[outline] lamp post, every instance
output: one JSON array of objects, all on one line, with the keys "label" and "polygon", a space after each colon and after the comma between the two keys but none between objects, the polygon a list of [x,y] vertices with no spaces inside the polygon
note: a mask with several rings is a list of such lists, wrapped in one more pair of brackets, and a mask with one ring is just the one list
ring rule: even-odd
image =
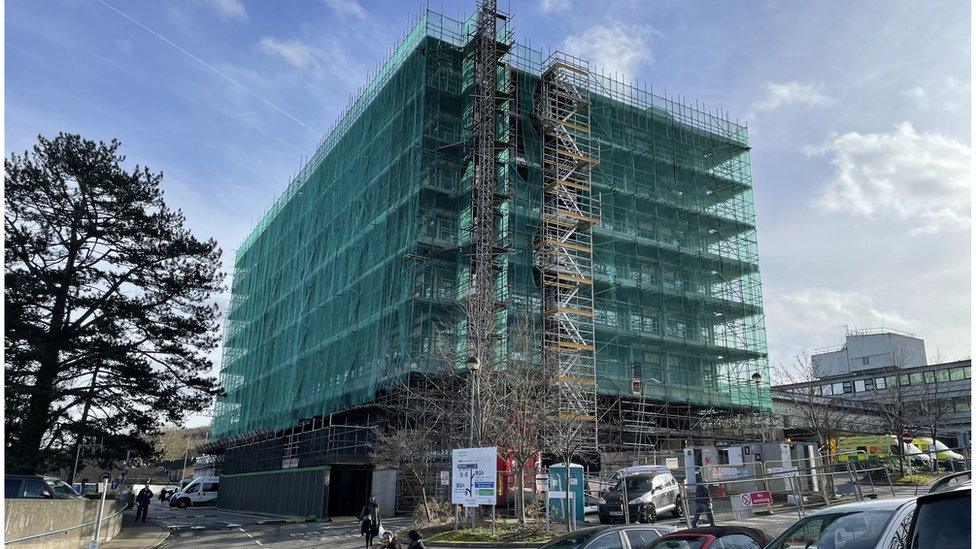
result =
[{"label": "lamp post", "polygon": [[760,387],[763,377],[758,371],[751,376],[752,381],[755,382],[757,398],[757,428],[763,442],[765,442],[765,433],[761,424],[762,415],[761,402],[761,389]]},{"label": "lamp post", "polygon": [[476,420],[476,378],[477,374],[480,370],[481,366],[479,359],[474,356],[470,356],[466,362],[466,367],[469,373],[470,395],[470,420],[469,447],[474,447],[475,439],[475,434],[477,425]]}]

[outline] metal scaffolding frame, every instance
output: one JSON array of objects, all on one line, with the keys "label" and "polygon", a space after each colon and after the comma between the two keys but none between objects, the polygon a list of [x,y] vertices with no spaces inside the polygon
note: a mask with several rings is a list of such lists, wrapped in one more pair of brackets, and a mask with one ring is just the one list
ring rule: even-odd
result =
[{"label": "metal scaffolding frame", "polygon": [[539,122],[542,146],[543,182],[540,233],[535,242],[535,263],[541,274],[543,360],[549,371],[555,372],[559,404],[559,418],[584,431],[583,438],[592,442],[584,447],[597,449],[595,351],[593,317],[593,244],[590,228],[599,222],[599,208],[591,193],[591,170],[599,161],[599,154],[590,140],[588,68],[586,62],[557,51],[547,61],[540,80],[540,91],[536,97],[535,114]]}]

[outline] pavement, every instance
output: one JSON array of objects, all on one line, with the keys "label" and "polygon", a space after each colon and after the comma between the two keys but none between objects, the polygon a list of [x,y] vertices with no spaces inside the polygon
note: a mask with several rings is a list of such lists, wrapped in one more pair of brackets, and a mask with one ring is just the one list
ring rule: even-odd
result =
[{"label": "pavement", "polygon": [[[149,511],[147,523],[133,523],[134,511],[127,512],[120,535],[103,546],[109,549],[165,549],[181,547],[252,547],[269,545],[277,548],[310,547],[345,549],[365,549],[365,540],[360,536],[357,520],[352,517],[338,517],[329,522],[303,523],[287,523],[264,516],[220,510],[215,507],[193,507],[183,510],[169,507],[167,503],[154,501]],[[760,528],[771,536],[777,535],[792,525],[798,518],[796,511],[781,510],[772,515],[759,515],[744,521],[731,521],[722,516],[716,517],[720,525],[735,524]],[[401,530],[410,525],[410,516],[384,519],[384,526],[393,530]],[[916,496],[915,486],[895,486],[895,497]],[[662,518],[658,523],[684,528],[684,519]],[[879,497],[891,497],[891,490],[878,488]],[[596,516],[589,516],[589,523],[596,523]],[[926,492],[926,486],[918,488],[918,494]]]}]

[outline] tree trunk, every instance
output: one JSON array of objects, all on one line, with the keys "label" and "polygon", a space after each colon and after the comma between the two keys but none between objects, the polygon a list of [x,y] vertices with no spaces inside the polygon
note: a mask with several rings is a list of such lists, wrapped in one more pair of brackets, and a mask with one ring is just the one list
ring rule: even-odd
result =
[{"label": "tree trunk", "polygon": [[518,495],[516,499],[517,513],[519,517],[519,524],[526,524],[525,507],[525,497],[524,466],[517,466],[516,468],[518,477],[517,478],[517,483]]},{"label": "tree trunk", "polygon": [[566,521],[567,531],[572,531],[572,528],[570,519],[569,494],[571,480],[570,467],[570,457],[564,457],[565,472],[566,478],[564,488],[564,508],[563,508],[565,523]]}]

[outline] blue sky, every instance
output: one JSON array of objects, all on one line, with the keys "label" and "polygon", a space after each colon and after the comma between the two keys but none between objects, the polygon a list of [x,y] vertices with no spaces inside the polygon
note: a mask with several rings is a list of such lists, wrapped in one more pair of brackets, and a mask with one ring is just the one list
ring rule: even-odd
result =
[{"label": "blue sky", "polygon": [[[581,54],[600,67],[637,77],[663,91],[725,111],[749,124],[771,363],[790,363],[795,352],[841,342],[845,326],[901,328],[925,338],[929,354],[951,359],[970,355],[970,7],[967,1],[678,2],[548,0],[502,4],[513,15],[517,35],[538,49],[559,48]],[[218,238],[226,259],[308,155],[358,87],[425,6],[420,1],[316,0],[6,0],[6,153],[27,149],[38,135],[69,131],[100,139],[120,138],[130,160],[164,172],[168,202],[183,209],[197,234]],[[474,1],[431,1],[431,7],[454,17],[471,12]]]}]

